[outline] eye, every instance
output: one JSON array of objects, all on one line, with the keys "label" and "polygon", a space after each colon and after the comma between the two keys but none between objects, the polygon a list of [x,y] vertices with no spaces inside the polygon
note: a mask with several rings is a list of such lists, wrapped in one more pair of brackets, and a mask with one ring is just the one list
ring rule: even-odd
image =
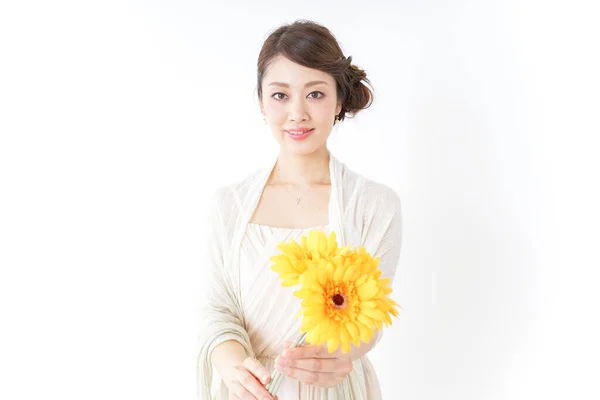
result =
[{"label": "eye", "polygon": [[275,98],[275,100],[279,101],[284,100],[275,96],[280,95],[281,95],[285,96],[286,95],[280,92],[276,92],[278,93],[274,93],[271,97]]},{"label": "eye", "polygon": [[[319,99],[325,96],[324,95],[322,92],[318,91],[312,91],[308,96],[313,99]],[[280,97],[279,96],[279,95],[283,96],[287,96],[283,93],[279,92],[275,93],[270,97],[273,97],[275,100],[280,101],[284,100],[284,98]],[[318,96],[312,96],[316,94]]]},{"label": "eye", "polygon": [[317,99],[322,97],[325,95],[321,92],[319,91],[315,91],[313,92],[312,92],[308,95],[310,96],[314,94],[318,94],[321,96],[317,97],[312,97],[313,99]]}]

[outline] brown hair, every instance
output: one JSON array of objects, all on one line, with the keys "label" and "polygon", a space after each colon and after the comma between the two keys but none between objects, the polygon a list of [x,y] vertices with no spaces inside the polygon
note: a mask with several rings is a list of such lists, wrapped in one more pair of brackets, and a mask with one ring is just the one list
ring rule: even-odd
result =
[{"label": "brown hair", "polygon": [[331,74],[336,81],[338,101],[342,101],[342,108],[339,117],[340,122],[344,119],[347,112],[351,118],[362,110],[367,108],[373,103],[373,91],[362,82],[372,85],[367,78],[365,71],[352,64],[352,56],[345,57],[334,35],[325,27],[309,20],[297,20],[293,23],[282,25],[271,33],[265,41],[259,55],[257,65],[257,87],[259,102],[262,98],[262,81],[270,62],[280,54],[295,63]]}]

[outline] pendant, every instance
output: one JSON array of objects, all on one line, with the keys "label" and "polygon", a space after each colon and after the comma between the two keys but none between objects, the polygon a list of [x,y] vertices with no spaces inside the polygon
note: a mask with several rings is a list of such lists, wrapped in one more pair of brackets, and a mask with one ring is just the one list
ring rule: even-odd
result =
[{"label": "pendant", "polygon": [[300,197],[296,198],[296,205],[298,205],[300,200]]}]

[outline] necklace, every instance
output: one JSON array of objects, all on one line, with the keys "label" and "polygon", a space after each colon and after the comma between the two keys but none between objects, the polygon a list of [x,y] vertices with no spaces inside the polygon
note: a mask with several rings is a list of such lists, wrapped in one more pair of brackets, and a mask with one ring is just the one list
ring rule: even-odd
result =
[{"label": "necklace", "polygon": [[301,197],[307,194],[312,188],[313,187],[311,187],[305,192],[301,195],[297,197],[294,196],[294,194],[290,192],[288,188],[286,186],[286,191],[295,198],[296,206],[298,206],[300,201]]},{"label": "necklace", "polygon": [[[287,186],[284,186],[286,190],[295,200],[296,206],[298,206],[300,202],[301,198],[311,191],[313,187],[312,186],[307,190],[303,193],[301,195],[297,196],[290,191]],[[322,182],[327,175],[328,171],[327,172],[318,182]],[[276,170],[276,174],[279,179],[281,179],[279,175],[278,170]]]}]

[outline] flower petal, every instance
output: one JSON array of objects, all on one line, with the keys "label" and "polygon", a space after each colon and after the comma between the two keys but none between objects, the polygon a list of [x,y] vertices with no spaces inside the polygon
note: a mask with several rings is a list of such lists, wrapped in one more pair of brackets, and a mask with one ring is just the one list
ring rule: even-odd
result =
[{"label": "flower petal", "polygon": [[336,267],[333,275],[333,279],[335,283],[340,283],[342,280],[344,276],[344,268],[340,266]]},{"label": "flower petal", "polygon": [[362,314],[367,316],[375,321],[381,321],[385,319],[385,314],[381,311],[378,309],[365,308],[361,310]]},{"label": "flower petal", "polygon": [[308,316],[307,316],[303,318],[302,324],[302,328],[306,331],[313,331],[315,327],[319,324],[320,321],[319,318]]},{"label": "flower petal", "polygon": [[362,323],[358,322],[356,325],[359,330],[360,334],[360,338],[363,342],[368,343],[371,339],[373,335],[373,330],[366,326]]},{"label": "flower petal", "polygon": [[320,254],[320,255],[325,256],[327,249],[327,238],[322,231],[321,233],[320,231],[319,238],[319,245],[318,250]]},{"label": "flower petal", "polygon": [[368,301],[364,302],[361,302],[361,305],[363,308],[374,309],[377,307],[377,303],[374,301]]},{"label": "flower petal", "polygon": [[377,281],[371,280],[362,285],[357,288],[357,292],[361,300],[364,301],[372,299],[377,293],[378,290],[376,282]]},{"label": "flower petal", "polygon": [[353,281],[356,279],[357,271],[358,267],[354,264],[351,264],[346,268],[344,273],[343,280],[347,282],[349,281]]},{"label": "flower petal", "polygon": [[369,276],[365,274],[366,275],[362,275],[356,280],[355,285],[357,287],[358,287],[365,283],[369,277]]},{"label": "flower petal", "polygon": [[315,292],[312,287],[308,288],[303,288],[294,292],[293,294],[297,297],[302,298],[309,298],[313,296],[318,293]]},{"label": "flower petal", "polygon": [[347,354],[350,350],[350,342],[352,338],[346,327],[346,324],[341,324],[340,329],[340,339],[342,346],[342,351]]},{"label": "flower petal", "polygon": [[364,324],[366,326],[371,329],[374,329],[376,326],[373,320],[362,313],[357,316],[357,320]]},{"label": "flower petal", "polygon": [[331,336],[327,342],[328,352],[331,353],[335,352],[336,350],[339,346],[340,342],[338,337],[334,336]]},{"label": "flower petal", "polygon": [[316,306],[307,306],[303,308],[303,315],[307,317],[310,316],[321,318],[325,318],[324,307],[318,305]]},{"label": "flower petal", "polygon": [[359,330],[356,325],[356,324],[351,321],[350,321],[345,325],[347,330],[351,337],[351,341],[357,346],[359,346],[360,342],[360,334]]},{"label": "flower petal", "polygon": [[302,302],[302,306],[315,306],[319,305],[320,306],[324,306],[325,302],[323,295],[318,294],[310,297],[305,298]]},{"label": "flower petal", "polygon": [[336,251],[338,246],[337,244],[335,231],[332,231],[329,236],[328,239],[328,243],[327,245],[328,251],[331,255],[332,254]]},{"label": "flower petal", "polygon": [[281,285],[285,287],[289,287],[294,286],[298,284],[298,276],[295,274],[290,274],[284,277],[282,282]]},{"label": "flower petal", "polygon": [[334,266],[332,262],[327,262],[327,264],[325,270],[325,276],[328,280],[329,279],[333,278],[333,275],[335,271]]}]

